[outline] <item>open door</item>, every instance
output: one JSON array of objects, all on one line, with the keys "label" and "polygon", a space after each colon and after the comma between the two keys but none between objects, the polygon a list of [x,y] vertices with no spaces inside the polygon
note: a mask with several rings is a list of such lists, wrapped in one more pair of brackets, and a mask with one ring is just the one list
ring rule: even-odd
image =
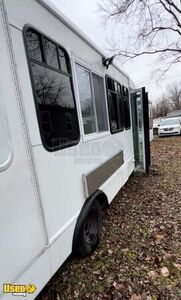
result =
[{"label": "open door", "polygon": [[133,137],[134,143],[135,168],[136,171],[138,171],[146,173],[149,171],[150,161],[150,150],[149,127],[149,118],[148,97],[148,93],[146,93],[144,86],[143,88],[135,90],[132,91],[131,96],[132,118]]}]

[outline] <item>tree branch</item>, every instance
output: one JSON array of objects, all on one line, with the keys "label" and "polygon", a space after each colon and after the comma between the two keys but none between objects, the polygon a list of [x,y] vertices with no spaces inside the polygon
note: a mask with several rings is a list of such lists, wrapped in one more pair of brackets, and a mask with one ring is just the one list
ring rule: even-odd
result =
[{"label": "tree branch", "polygon": [[[180,62],[181,46],[181,19],[179,18],[181,11],[179,5],[176,5],[173,0],[103,0],[106,7],[102,7],[102,11],[105,13],[107,18],[115,19],[120,26],[123,33],[120,38],[120,45],[126,45],[118,49],[119,46],[113,47],[112,51],[115,56],[121,56],[125,58],[124,62],[142,55],[151,55],[158,54],[162,55],[162,59],[168,64],[172,58],[173,63],[171,64],[177,63],[176,55],[178,57],[178,61]],[[123,36],[125,32],[126,36]]]},{"label": "tree branch", "polygon": [[117,55],[116,53],[115,56],[121,56],[119,55],[124,56],[130,58],[132,58],[137,57],[141,55],[149,54],[153,55],[151,54],[161,53],[170,52],[181,53],[181,50],[177,49],[167,48],[163,49],[161,49],[150,51],[143,51],[139,53],[137,53],[129,51],[123,51],[125,50],[120,51]]},{"label": "tree branch", "polygon": [[152,29],[147,33],[146,34],[142,33],[141,34],[142,37],[146,37],[150,35],[156,31],[160,31],[169,30],[173,31],[179,34],[180,35],[181,35],[181,31],[180,31],[177,29],[176,29],[169,27],[165,27],[159,26],[161,27],[152,27]]},{"label": "tree branch", "polygon": [[[181,22],[180,24],[179,20],[175,14],[171,9],[172,8],[169,9],[162,0],[159,0],[160,2],[168,13],[172,15],[176,21],[177,24],[180,28],[181,26]],[[166,1],[168,0],[164,0]]]},{"label": "tree branch", "polygon": [[177,7],[173,1],[169,0],[165,0],[170,6],[174,7],[174,8],[177,12],[181,14],[181,10]]}]

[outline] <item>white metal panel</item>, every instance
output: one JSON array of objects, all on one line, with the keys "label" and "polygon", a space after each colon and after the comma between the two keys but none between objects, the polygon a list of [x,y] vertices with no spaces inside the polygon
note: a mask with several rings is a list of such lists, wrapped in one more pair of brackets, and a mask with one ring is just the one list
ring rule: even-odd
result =
[{"label": "white metal panel", "polygon": [[124,160],[128,161],[133,154],[133,147],[131,142],[132,138],[132,134],[131,131],[125,131],[116,135],[103,137],[100,139],[85,142],[73,147],[52,153],[47,152],[41,145],[33,148],[34,157],[35,157],[37,171],[39,179],[41,194],[43,201],[48,229],[49,236],[50,240],[60,229],[63,226],[74,216],[80,211],[85,200],[82,179],[82,174],[85,174],[93,170],[109,158],[112,157],[122,149],[124,154]]},{"label": "white metal panel", "polygon": [[35,190],[33,184],[33,178],[30,170],[29,159],[27,155],[26,146],[25,133],[22,122],[18,96],[18,88],[15,84],[15,74],[13,70],[13,65],[12,56],[10,56],[10,45],[7,40],[8,34],[3,11],[2,2],[0,2],[0,62],[1,69],[0,84],[1,98],[7,114],[7,119],[11,136],[11,144],[14,155],[14,159],[8,169],[0,173],[0,243],[1,247],[0,252],[0,264],[1,268],[0,277],[0,287],[2,287],[3,283],[8,282],[34,257],[40,253],[45,248],[45,238],[44,231],[38,204],[36,201]]},{"label": "white metal panel", "polygon": [[[6,116],[6,112],[4,108],[3,103],[0,97],[0,108],[1,106],[0,113],[0,172],[1,172],[8,168],[10,165],[13,159],[13,153],[9,131],[8,124]],[[0,91],[0,96],[1,94],[1,89]]]},{"label": "white metal panel", "polygon": [[[49,237],[50,240],[68,223],[70,219],[77,215],[85,201],[82,180],[82,174],[85,174],[93,170],[107,159],[112,157],[123,148],[125,161],[133,155],[132,135],[131,130],[126,130],[115,135],[107,134],[95,134],[95,135],[80,141],[79,145],[52,153],[47,152],[40,144],[41,143],[34,105],[34,101],[31,87],[24,46],[22,32],[13,27],[11,30],[13,38],[18,73],[21,80],[21,85],[31,139],[38,177],[41,193],[42,200],[44,206]],[[36,1],[26,2],[21,0],[17,0],[15,5],[13,1],[6,0],[8,5],[8,13],[11,23],[22,29],[25,24],[30,24],[61,45],[63,45],[70,54],[74,54],[74,59],[77,58],[93,71],[100,73],[104,76],[107,71],[102,64],[102,57],[83,40],[52,15]],[[109,70],[110,75],[128,87],[128,79],[116,69],[111,66]],[[80,107],[79,105],[79,122],[82,123]],[[19,9],[15,10],[16,5]]]},{"label": "white metal panel", "polygon": [[36,292],[32,294],[28,294],[27,297],[14,296],[6,295],[0,296],[0,299],[7,300],[11,300],[9,299],[15,300],[26,299],[30,300],[35,298],[40,292],[44,286],[57,270],[60,266],[66,260],[68,256],[71,252],[72,246],[72,242],[71,238],[72,238],[75,226],[75,220],[67,229],[64,235],[63,235],[52,244],[48,247],[47,247],[45,251],[33,261],[34,262],[27,267],[18,279],[13,282],[19,284],[30,284],[30,283],[34,284],[37,288]]}]

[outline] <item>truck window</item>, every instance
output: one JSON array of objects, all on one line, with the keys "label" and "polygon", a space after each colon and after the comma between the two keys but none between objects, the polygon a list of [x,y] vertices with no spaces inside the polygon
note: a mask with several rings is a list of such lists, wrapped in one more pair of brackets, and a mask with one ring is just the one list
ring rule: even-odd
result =
[{"label": "truck window", "polygon": [[130,116],[130,111],[129,98],[129,94],[128,89],[124,87],[124,93],[123,91],[124,97],[124,105],[125,121],[125,129],[127,129],[125,130],[130,129],[131,125]]},{"label": "truck window", "polygon": [[94,95],[95,99],[96,112],[97,116],[98,130],[100,132],[109,130],[108,129],[107,110],[106,111],[105,96],[104,89],[103,78],[95,74],[92,74],[93,82]]},{"label": "truck window", "polygon": [[86,69],[77,64],[76,65],[76,72],[78,84],[79,96],[81,108],[82,118],[83,119],[84,133],[87,134],[96,132],[96,125],[95,112],[93,100],[91,85],[90,72]]},{"label": "truck window", "polygon": [[79,97],[80,100],[82,117],[84,129],[84,134],[88,134],[96,132],[98,133],[103,132],[108,130],[108,125],[106,105],[105,99],[104,86],[103,78],[81,66],[78,64],[76,64],[76,73],[78,85]]},{"label": "truck window", "polygon": [[120,84],[111,78],[109,77],[107,77],[107,86],[108,100],[109,114],[111,133],[113,134],[121,131],[124,130],[125,122],[125,114],[124,99],[122,91],[122,88]]},{"label": "truck window", "polygon": [[79,133],[78,120],[74,97],[72,85],[72,74],[71,74],[69,57],[66,51],[61,47],[46,37],[32,29],[28,29],[25,33],[25,40],[32,80],[33,89],[40,131],[43,145],[49,151],[54,151],[74,145],[79,141]]}]

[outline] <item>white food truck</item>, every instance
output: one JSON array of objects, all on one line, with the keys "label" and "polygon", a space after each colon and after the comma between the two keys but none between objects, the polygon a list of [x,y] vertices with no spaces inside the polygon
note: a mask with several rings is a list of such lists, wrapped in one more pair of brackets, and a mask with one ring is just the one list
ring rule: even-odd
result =
[{"label": "white food truck", "polygon": [[148,97],[144,88],[134,90],[128,75],[123,72],[92,43],[47,0],[0,0],[0,166],[0,299],[19,299],[23,296],[33,300],[60,266],[73,251],[85,256],[90,254],[98,244],[101,230],[102,212],[110,203],[133,171],[147,172],[150,164],[149,139]]}]

